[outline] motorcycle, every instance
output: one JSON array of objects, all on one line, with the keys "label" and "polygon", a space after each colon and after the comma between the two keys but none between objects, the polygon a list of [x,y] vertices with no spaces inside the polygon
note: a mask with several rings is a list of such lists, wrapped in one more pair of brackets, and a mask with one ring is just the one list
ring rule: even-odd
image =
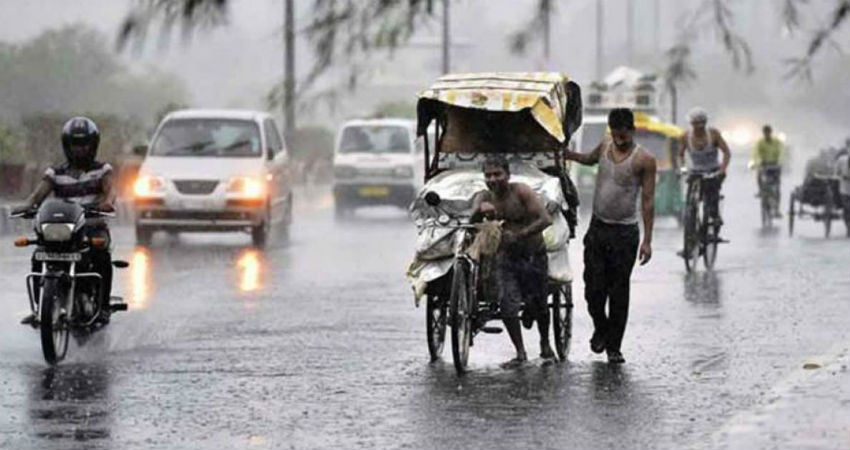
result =
[{"label": "motorcycle", "polygon": [[[114,217],[112,212],[86,208],[76,203],[58,199],[48,199],[39,208],[13,213],[11,218],[32,219],[36,238],[18,237],[15,242],[16,247],[36,246],[33,256],[34,267],[40,266],[40,271],[28,274],[26,278],[27,289],[32,315],[22,322],[39,330],[44,360],[52,366],[63,360],[67,353],[69,336],[73,336],[81,341],[106,325],[105,321],[98,321],[104,305],[108,304],[110,312],[125,311],[127,306],[120,297],[111,297],[108,303],[100,300],[106,294],[102,275],[96,272],[92,255],[93,251],[106,249],[110,243],[106,237],[90,236],[87,232],[87,220]],[[124,261],[112,260],[111,264],[117,268],[126,268],[129,264]]]}]

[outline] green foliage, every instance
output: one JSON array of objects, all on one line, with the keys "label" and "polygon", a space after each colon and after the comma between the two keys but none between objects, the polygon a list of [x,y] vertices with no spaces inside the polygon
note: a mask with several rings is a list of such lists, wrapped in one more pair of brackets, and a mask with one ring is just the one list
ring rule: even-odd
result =
[{"label": "green foliage", "polygon": [[391,101],[378,104],[375,108],[374,116],[379,117],[407,118],[412,119],[416,119],[416,109],[413,103],[402,101]]},{"label": "green foliage", "polygon": [[105,36],[82,25],[71,25],[64,28],[46,31],[34,39],[18,45],[0,44],[0,117],[12,120],[48,111],[71,115],[80,111],[93,111],[133,118],[145,122],[153,119],[157,111],[169,102],[182,102],[186,97],[186,88],[175,77],[151,70],[141,73],[135,73],[126,68],[112,51]]},{"label": "green foliage", "polygon": [[156,126],[171,112],[179,110],[188,108],[188,105],[182,103],[176,102],[169,102],[157,111],[153,125]]},{"label": "green foliage", "polygon": [[[26,116],[21,121],[22,146],[26,152],[26,161],[35,163],[40,167],[60,163],[64,161],[60,138],[62,125],[70,118],[65,114],[52,113],[39,113]],[[135,121],[121,118],[117,115],[92,113],[93,114],[82,114],[90,118],[97,124],[101,134],[101,140],[98,153],[98,159],[116,163],[127,153],[129,148],[143,133],[142,127]]]},{"label": "green foliage", "polygon": [[0,123],[0,162],[11,163],[21,163],[25,161],[24,155],[22,150],[21,141],[21,136],[16,132],[14,128],[7,124]]},{"label": "green foliage", "polygon": [[307,167],[322,161],[327,162],[331,161],[333,157],[334,133],[326,128],[315,126],[313,127],[304,127],[297,129],[291,134],[286,136],[288,147],[293,158],[304,162]]}]

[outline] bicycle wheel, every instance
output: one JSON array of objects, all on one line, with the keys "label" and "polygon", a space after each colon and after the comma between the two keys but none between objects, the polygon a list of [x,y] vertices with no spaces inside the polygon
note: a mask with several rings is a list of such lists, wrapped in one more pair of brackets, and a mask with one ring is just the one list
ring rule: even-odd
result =
[{"label": "bicycle wheel", "polygon": [[554,285],[551,294],[552,301],[551,305],[553,330],[556,352],[560,361],[565,362],[569,354],[572,329],[572,299],[571,282],[564,285]]},{"label": "bicycle wheel", "polygon": [[710,270],[714,268],[717,256],[717,251],[719,240],[719,227],[715,224],[706,224],[704,226],[704,235],[703,237],[704,241],[703,258],[706,268]]},{"label": "bicycle wheel", "polygon": [[453,362],[458,375],[463,375],[466,371],[471,340],[471,306],[469,279],[470,271],[467,263],[461,260],[455,261],[450,300],[450,306],[452,334],[452,346]]},{"label": "bicycle wheel", "polygon": [[769,199],[767,195],[763,194],[761,196],[761,220],[763,228],[768,228],[772,227],[772,220],[773,212],[771,206],[771,199]]},{"label": "bicycle wheel", "polygon": [[684,215],[684,228],[683,257],[686,269],[689,273],[695,270],[699,256],[700,244],[699,230],[700,218],[698,204],[699,200],[698,191],[696,183],[689,183],[687,198]]},{"label": "bicycle wheel", "polygon": [[795,220],[795,210],[794,208],[795,196],[793,192],[789,197],[788,225],[789,236],[793,236]]},{"label": "bicycle wheel", "polygon": [[447,303],[442,299],[435,295],[430,294],[427,296],[426,311],[426,325],[429,355],[432,362],[439,359],[443,351],[445,338],[447,319]]},{"label": "bicycle wheel", "polygon": [[42,299],[40,313],[40,335],[44,360],[51,365],[55,365],[65,357],[67,350],[69,338],[69,329],[66,316],[62,313],[62,304],[67,292],[61,287],[59,278],[45,278],[42,290]]}]

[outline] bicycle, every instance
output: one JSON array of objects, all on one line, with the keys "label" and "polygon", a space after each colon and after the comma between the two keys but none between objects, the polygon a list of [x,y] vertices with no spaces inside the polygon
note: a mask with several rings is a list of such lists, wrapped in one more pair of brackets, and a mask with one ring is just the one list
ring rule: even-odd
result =
[{"label": "bicycle", "polygon": [[763,228],[772,228],[773,224],[773,219],[778,217],[780,194],[780,181],[781,167],[774,165],[760,166],[758,173],[759,196],[761,207],[761,219]]},{"label": "bicycle", "polygon": [[686,169],[682,169],[682,174],[687,176],[687,186],[686,203],[683,220],[685,226],[684,235],[684,248],[681,254],[688,272],[694,271],[701,255],[707,269],[713,269],[717,256],[717,247],[719,243],[726,243],[719,236],[719,231],[721,226],[719,218],[719,207],[720,195],[715,205],[710,204],[705,194],[704,184],[716,180],[720,172],[691,172]]}]

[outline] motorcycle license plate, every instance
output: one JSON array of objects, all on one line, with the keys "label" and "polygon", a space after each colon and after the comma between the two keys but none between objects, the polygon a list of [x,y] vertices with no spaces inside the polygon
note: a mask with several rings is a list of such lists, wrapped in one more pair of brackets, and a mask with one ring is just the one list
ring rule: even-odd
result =
[{"label": "motorcycle license plate", "polygon": [[361,197],[387,197],[389,194],[389,188],[385,186],[365,186],[360,188],[358,192]]},{"label": "motorcycle license plate", "polygon": [[54,261],[73,262],[77,262],[81,261],[82,257],[81,253],[66,253],[44,252],[37,252],[33,255],[36,261]]}]

